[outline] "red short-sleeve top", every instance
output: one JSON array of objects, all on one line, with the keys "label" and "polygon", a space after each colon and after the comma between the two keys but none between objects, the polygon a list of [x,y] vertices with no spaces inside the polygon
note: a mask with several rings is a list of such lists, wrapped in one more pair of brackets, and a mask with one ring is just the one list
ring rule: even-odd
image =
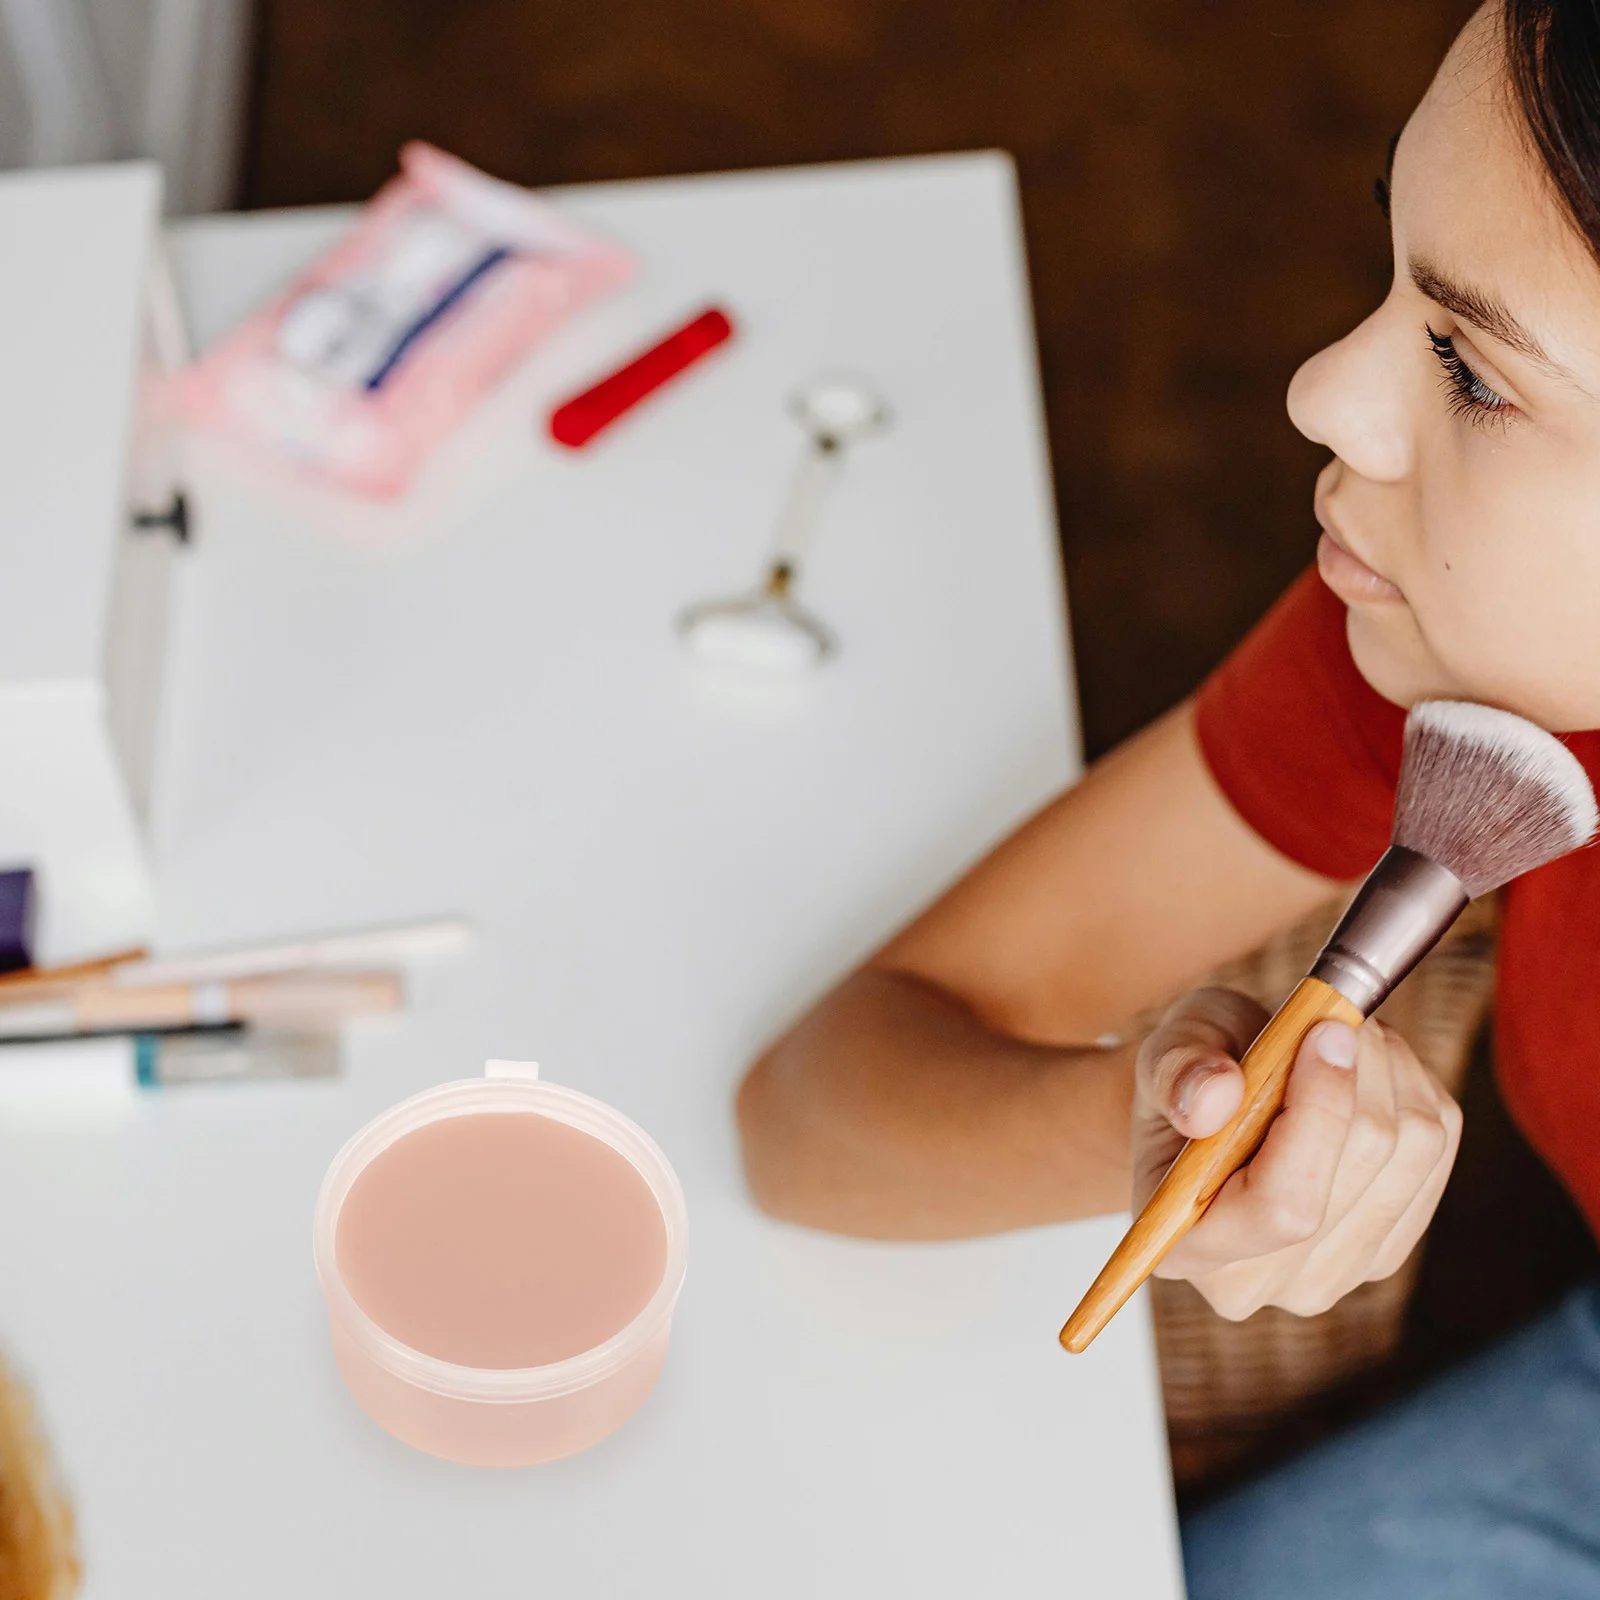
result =
[{"label": "red short-sleeve top", "polygon": [[[1388,844],[1405,713],[1380,697],[1357,672],[1346,643],[1344,606],[1310,571],[1304,574],[1203,686],[1197,701],[1197,726],[1203,757],[1229,801],[1255,832],[1290,859],[1327,877],[1344,881],[1364,875]],[[1583,1208],[1593,1230],[1600,1236],[1600,879],[1600,849],[1585,849],[1527,874],[1505,890],[1498,959],[1495,1023],[1497,1075],[1507,1107],[1525,1135]],[[1600,786],[1600,730],[1563,736],[1569,747]]]}]

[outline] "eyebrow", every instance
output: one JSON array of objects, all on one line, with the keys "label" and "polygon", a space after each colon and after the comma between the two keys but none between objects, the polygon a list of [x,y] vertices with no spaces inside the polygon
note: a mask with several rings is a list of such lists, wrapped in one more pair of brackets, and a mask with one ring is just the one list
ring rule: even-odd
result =
[{"label": "eyebrow", "polygon": [[1451,279],[1426,259],[1413,257],[1408,263],[1411,280],[1421,293],[1461,319],[1543,366],[1559,371],[1565,370],[1552,360],[1536,337],[1523,326],[1497,298]]}]

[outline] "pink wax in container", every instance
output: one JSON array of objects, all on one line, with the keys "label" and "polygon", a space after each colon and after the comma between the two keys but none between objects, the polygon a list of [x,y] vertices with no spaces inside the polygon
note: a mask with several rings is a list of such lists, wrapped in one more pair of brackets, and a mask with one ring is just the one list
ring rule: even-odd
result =
[{"label": "pink wax in container", "polygon": [[650,1394],[662,1364],[686,1258],[684,1204],[675,1174],[649,1137],[614,1110],[571,1090],[538,1082],[534,1067],[491,1062],[486,1078],[444,1085],[394,1107],[357,1134],[333,1162],[318,1201],[314,1245],[340,1371],[356,1399],[385,1429],[428,1453],[480,1465],[527,1465],[573,1453],[614,1432]]}]

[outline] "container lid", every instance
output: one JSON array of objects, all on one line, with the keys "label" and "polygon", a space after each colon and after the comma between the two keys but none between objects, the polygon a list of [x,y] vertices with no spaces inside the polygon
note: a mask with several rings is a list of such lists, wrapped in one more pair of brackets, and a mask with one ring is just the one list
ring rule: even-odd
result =
[{"label": "container lid", "polygon": [[[641,1128],[609,1106],[575,1090],[539,1081],[537,1064],[490,1060],[483,1078],[450,1082],[402,1101],[366,1125],[343,1147],[330,1166],[317,1200],[313,1239],[316,1270],[332,1316],[375,1362],[402,1380],[429,1391],[456,1398],[510,1403],[552,1398],[598,1383],[631,1361],[669,1322],[684,1279],[687,1256],[687,1213],[681,1185],[663,1152]],[[559,1362],[528,1368],[486,1369],[444,1361],[401,1343],[372,1320],[355,1301],[338,1270],[336,1247],[338,1217],[345,1197],[365,1167],[398,1139],[434,1122],[455,1116],[509,1112],[533,1113],[557,1120],[599,1139],[623,1156],[641,1174],[660,1208],[667,1235],[667,1259],[660,1284],[634,1319],[604,1343]]]}]

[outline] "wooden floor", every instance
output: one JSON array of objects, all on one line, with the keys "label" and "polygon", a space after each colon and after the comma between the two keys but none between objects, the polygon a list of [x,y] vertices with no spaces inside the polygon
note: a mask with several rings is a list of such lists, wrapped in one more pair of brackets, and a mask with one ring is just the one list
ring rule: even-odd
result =
[{"label": "wooden floor", "polygon": [[[1470,0],[730,0],[260,0],[256,93],[243,187],[247,203],[260,206],[364,198],[390,174],[401,141],[423,136],[506,178],[537,184],[984,147],[1009,149],[1019,162],[1088,749],[1097,754],[1190,690],[1312,554],[1310,488],[1323,453],[1296,436],[1283,415],[1283,391],[1298,361],[1354,324],[1384,295],[1389,273],[1387,233],[1370,196],[1389,138],[1422,91]],[[1569,1205],[1521,1147],[1480,1068],[1468,1097],[1468,1135],[1423,1274],[1407,1371],[1421,1373],[1526,1312],[1596,1258]]]}]

